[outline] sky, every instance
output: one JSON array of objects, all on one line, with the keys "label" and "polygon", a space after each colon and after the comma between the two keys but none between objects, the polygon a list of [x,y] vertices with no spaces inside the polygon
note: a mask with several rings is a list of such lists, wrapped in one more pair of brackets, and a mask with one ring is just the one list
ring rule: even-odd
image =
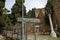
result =
[{"label": "sky", "polygon": [[[27,12],[28,11],[32,9],[33,8],[44,8],[46,6],[47,2],[47,0],[25,0],[24,6],[25,4],[26,8]],[[15,0],[6,0],[5,7],[6,8],[9,10],[11,10],[11,9],[15,2]]]},{"label": "sky", "polygon": [[12,10],[11,9],[15,2],[15,0],[6,0],[5,4],[5,8],[7,8],[8,10]]},{"label": "sky", "polygon": [[47,0],[25,0],[24,6],[25,4],[27,11],[31,10],[33,8],[44,8],[46,6],[47,2]]}]

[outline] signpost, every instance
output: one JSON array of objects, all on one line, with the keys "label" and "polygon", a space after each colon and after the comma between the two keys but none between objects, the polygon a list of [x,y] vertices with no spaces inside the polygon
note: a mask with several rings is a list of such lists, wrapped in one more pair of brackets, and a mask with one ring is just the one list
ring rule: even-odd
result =
[{"label": "signpost", "polygon": [[25,22],[33,22],[40,23],[40,19],[34,18],[18,18],[17,21],[20,22],[24,21]]},{"label": "signpost", "polygon": [[29,18],[24,18],[24,0],[22,0],[22,18],[18,18],[17,20],[18,22],[22,22],[22,28],[21,26],[22,30],[22,35],[21,40],[27,40],[26,36],[24,32],[26,32],[24,25],[25,22],[38,22],[39,24],[40,20],[41,19]]},{"label": "signpost", "polygon": [[[27,37],[24,32],[26,32],[26,30],[23,30],[27,27],[24,27],[24,23],[27,22],[39,23],[40,23],[40,19],[34,18],[22,18],[18,17],[17,20],[18,22],[22,22],[22,40],[27,40]],[[36,40],[36,31],[35,32],[35,40]],[[37,30],[35,28],[33,29]],[[34,23],[34,25],[35,25],[35,24]]]}]

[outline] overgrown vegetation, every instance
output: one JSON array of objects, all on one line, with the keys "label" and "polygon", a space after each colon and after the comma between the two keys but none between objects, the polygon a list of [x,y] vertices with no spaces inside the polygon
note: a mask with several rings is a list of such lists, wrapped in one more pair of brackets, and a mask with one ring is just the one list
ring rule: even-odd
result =
[{"label": "overgrown vegetation", "polygon": [[8,12],[10,11],[8,10],[5,8],[4,9],[5,5],[5,1],[7,0],[0,0],[0,34],[1,32],[4,28],[5,27],[9,27],[11,24],[10,20],[7,13]]},{"label": "overgrown vegetation", "polygon": [[26,17],[29,18],[35,18],[35,8],[33,8],[33,9],[28,11]]}]

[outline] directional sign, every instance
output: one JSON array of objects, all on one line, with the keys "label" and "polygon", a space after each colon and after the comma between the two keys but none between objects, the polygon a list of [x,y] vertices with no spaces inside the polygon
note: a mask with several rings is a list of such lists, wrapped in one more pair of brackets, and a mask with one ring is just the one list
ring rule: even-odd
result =
[{"label": "directional sign", "polygon": [[25,22],[35,22],[40,23],[40,19],[34,18],[18,18],[17,21],[20,22],[24,21]]}]

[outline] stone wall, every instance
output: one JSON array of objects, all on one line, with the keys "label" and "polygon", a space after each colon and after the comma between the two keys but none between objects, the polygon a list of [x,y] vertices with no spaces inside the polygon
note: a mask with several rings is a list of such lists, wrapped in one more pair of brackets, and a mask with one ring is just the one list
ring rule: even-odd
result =
[{"label": "stone wall", "polygon": [[46,33],[50,31],[49,25],[46,24],[45,19],[45,9],[44,8],[42,9],[36,9],[35,12],[36,16],[35,14],[36,18],[39,18],[41,22],[39,23],[40,27],[40,32],[44,33],[42,34],[48,34]]}]

